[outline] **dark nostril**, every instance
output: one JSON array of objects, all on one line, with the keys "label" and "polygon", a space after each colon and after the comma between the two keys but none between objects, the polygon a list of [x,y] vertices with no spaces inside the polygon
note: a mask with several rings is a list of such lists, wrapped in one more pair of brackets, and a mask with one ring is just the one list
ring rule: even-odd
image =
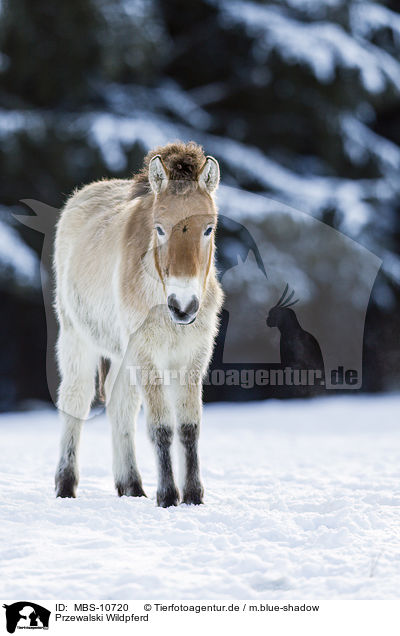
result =
[{"label": "dark nostril", "polygon": [[197,312],[199,308],[199,302],[197,297],[195,296],[193,296],[191,301],[187,307],[186,308],[186,313],[191,316]]},{"label": "dark nostril", "polygon": [[177,302],[176,295],[174,294],[172,294],[168,296],[167,301],[168,307],[171,309],[177,306]]},{"label": "dark nostril", "polygon": [[177,319],[182,320],[186,317],[186,313],[182,311],[178,300],[177,299],[175,294],[171,294],[168,298],[167,301],[168,307],[170,311]]},{"label": "dark nostril", "polygon": [[168,307],[173,313],[181,311],[180,310],[180,305],[177,299],[175,294],[171,294],[168,298],[167,301]]}]

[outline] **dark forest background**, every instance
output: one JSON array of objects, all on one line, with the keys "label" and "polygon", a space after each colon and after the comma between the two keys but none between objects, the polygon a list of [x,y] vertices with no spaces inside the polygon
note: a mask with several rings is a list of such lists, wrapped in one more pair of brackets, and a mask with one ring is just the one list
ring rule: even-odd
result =
[{"label": "dark forest background", "polygon": [[[400,345],[399,340],[400,280],[400,15],[398,3],[349,0],[279,0],[273,1],[183,0],[11,0],[0,3],[0,307],[0,409],[7,410],[49,399],[46,378],[46,323],[38,269],[44,236],[15,221],[13,214],[30,214],[22,199],[34,199],[59,209],[74,187],[102,177],[128,177],[140,167],[144,154],[152,146],[179,138],[196,140],[221,162],[223,192],[221,212],[228,216],[233,193],[239,190],[244,196],[235,198],[237,224],[222,223],[218,234],[219,266],[231,264],[232,243],[246,251],[248,238],[243,230],[251,203],[246,193],[265,195],[307,212],[358,241],[384,261],[375,283],[365,324],[363,391],[398,391],[400,380]],[[244,399],[264,397],[260,392],[206,389],[206,399]],[[217,346],[222,347],[223,329]]]}]

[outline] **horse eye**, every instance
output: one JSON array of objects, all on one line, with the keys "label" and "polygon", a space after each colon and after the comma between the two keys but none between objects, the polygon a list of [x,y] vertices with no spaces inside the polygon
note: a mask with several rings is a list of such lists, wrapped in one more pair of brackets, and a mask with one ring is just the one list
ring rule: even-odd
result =
[{"label": "horse eye", "polygon": [[204,233],[205,236],[209,236],[211,233],[213,229],[213,227],[208,227]]},{"label": "horse eye", "polygon": [[156,226],[156,229],[159,236],[164,236],[165,234],[164,230],[160,227],[162,226]]}]

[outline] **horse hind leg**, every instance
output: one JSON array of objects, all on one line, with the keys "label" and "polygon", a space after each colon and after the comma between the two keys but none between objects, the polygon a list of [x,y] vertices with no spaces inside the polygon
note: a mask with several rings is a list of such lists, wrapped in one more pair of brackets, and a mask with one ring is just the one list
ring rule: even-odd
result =
[{"label": "horse hind leg", "polygon": [[58,343],[58,358],[61,377],[61,383],[59,391],[58,407],[63,425],[60,449],[60,456],[55,477],[56,497],[75,497],[79,479],[78,460],[79,445],[82,423],[88,416],[95,391],[95,380],[97,357],[73,330],[61,330]]},{"label": "horse hind leg", "polygon": [[128,371],[123,364],[119,369],[117,363],[112,363],[105,382],[105,391],[107,406],[107,413],[110,419],[112,426],[113,470],[116,490],[119,496],[123,495],[137,497],[146,496],[142,486],[142,480],[136,463],[135,444],[134,436],[137,416],[140,408],[140,396],[135,386],[130,386]]}]

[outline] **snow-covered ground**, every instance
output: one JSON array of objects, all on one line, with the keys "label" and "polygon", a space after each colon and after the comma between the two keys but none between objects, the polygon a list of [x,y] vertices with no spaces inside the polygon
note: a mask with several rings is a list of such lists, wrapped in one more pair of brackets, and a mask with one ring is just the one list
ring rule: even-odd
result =
[{"label": "snow-covered ground", "polygon": [[88,421],[83,431],[79,496],[76,500],[55,500],[53,490],[53,474],[58,447],[59,423],[53,410],[0,416],[1,466],[0,554],[1,558],[0,597],[4,599],[139,599],[356,598],[372,599],[398,598],[400,586],[400,456],[399,447],[400,397],[372,398],[348,397],[325,400],[257,403],[238,405],[224,404],[206,407],[201,442],[202,470],[206,493],[205,506],[160,509],[155,506],[155,467],[142,416],[139,421],[137,442],[138,458],[148,499],[118,498],[114,492],[111,473],[110,432],[104,415]]}]

